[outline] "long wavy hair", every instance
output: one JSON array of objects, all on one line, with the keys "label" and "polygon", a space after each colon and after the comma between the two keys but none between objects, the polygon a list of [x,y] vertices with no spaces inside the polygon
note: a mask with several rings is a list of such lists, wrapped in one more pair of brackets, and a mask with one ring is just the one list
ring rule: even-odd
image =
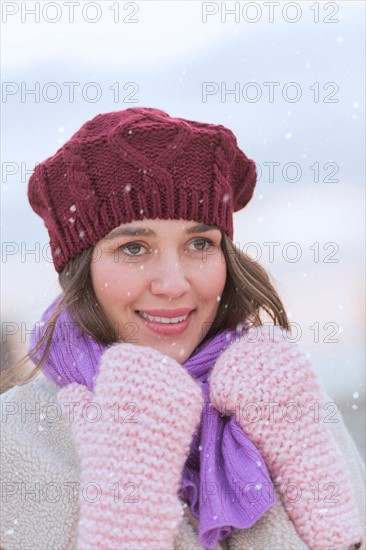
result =
[{"label": "long wavy hair", "polygon": [[[41,368],[47,358],[52,342],[52,338],[58,317],[63,310],[67,308],[71,317],[80,329],[100,343],[107,346],[117,342],[116,334],[99,304],[93,289],[90,272],[90,267],[94,246],[91,246],[72,259],[59,274],[59,283],[63,292],[62,298],[47,324],[46,329],[35,347],[2,375],[1,391],[5,391],[15,385],[22,385],[33,379]],[[273,323],[291,332],[291,328],[283,304],[267,272],[261,265],[239,249],[223,231],[221,247],[227,266],[227,278],[216,316],[201,344],[222,330],[235,327],[245,321],[252,327],[262,326],[266,315]],[[44,351],[36,365],[25,370],[23,368],[33,354],[45,344]]]}]

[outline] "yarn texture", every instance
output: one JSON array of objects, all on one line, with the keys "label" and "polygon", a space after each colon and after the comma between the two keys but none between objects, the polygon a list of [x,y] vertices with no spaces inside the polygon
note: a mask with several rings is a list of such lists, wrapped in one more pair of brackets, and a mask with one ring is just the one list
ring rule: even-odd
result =
[{"label": "yarn texture", "polygon": [[[80,492],[80,517],[77,549],[90,549],[117,548],[124,550],[151,548],[162,550],[173,547],[183,512],[177,496],[181,474],[189,449],[194,430],[200,420],[203,398],[199,387],[188,374],[173,359],[163,357],[157,350],[149,348],[139,348],[130,344],[117,344],[108,349],[102,358],[100,370],[96,380],[94,395],[84,387],[73,382],[60,391],[58,400],[69,419],[70,404],[75,404],[75,421],[70,424],[81,462],[81,482],[83,487],[90,483],[100,488],[100,498],[95,502],[86,499],[84,493]],[[166,375],[168,370],[174,382],[170,382]],[[89,406],[93,412],[88,415],[84,412]]]},{"label": "yarn texture", "polygon": [[[218,357],[227,346],[247,330],[248,324],[238,324],[236,328],[219,331],[215,336],[200,344],[182,365],[164,369],[166,379],[173,385],[172,371],[183,369],[197,382],[201,388],[205,403],[199,425],[194,433],[186,462],[182,471],[182,477],[178,496],[188,504],[193,515],[199,519],[199,540],[202,545],[213,550],[219,541],[225,540],[233,531],[253,525],[276,501],[273,491],[258,495],[257,487],[266,486],[272,489],[272,483],[261,455],[245,433],[241,430],[234,417],[224,416],[214,407],[210,407],[208,376]],[[101,363],[108,349],[83,332],[74,321],[66,308],[58,317],[52,337],[52,344],[42,370],[45,375],[62,387],[77,382],[94,392]],[[44,343],[34,354],[32,350],[47,327],[49,318],[61,297],[61,293],[44,312],[41,322],[36,324],[30,338],[30,350],[33,361],[38,362],[44,350]],[[124,396],[124,363],[128,364],[135,355],[140,353],[144,356],[146,347],[129,345],[120,356],[120,367],[116,372],[119,376],[120,397]],[[230,495],[236,492],[238,487],[248,487],[249,493],[244,499],[232,499]],[[166,362],[167,358],[155,350],[154,357],[161,363]],[[154,368],[146,371],[146,376],[153,376]]]},{"label": "yarn texture", "polygon": [[97,242],[120,224],[143,219],[186,219],[217,226],[233,238],[233,212],[244,208],[252,197],[257,177],[255,162],[247,157],[239,147],[232,131],[224,126],[171,117],[160,109],[131,107],[125,110],[98,115],[86,123],[51,157],[36,166],[28,185],[28,199],[33,210],[42,217],[49,233],[51,250],[55,268],[59,273],[70,259]]},{"label": "yarn texture", "polygon": [[304,352],[294,343],[290,343],[291,337],[289,332],[275,326],[251,328],[245,336],[227,348],[218,359],[210,376],[210,398],[223,414],[234,414],[239,424],[261,452],[274,482],[285,491],[283,501],[289,516],[301,538],[311,550],[332,550],[336,548],[345,548],[362,540],[361,523],[347,471],[347,465],[343,456],[336,444],[326,422],[330,412],[320,405],[324,404],[323,390]]},{"label": "yarn texture", "polygon": [[[71,431],[72,425],[67,416],[62,415],[58,401],[61,388],[49,379],[40,374],[28,384],[15,387],[0,395],[1,415],[0,478],[1,498],[0,547],[6,550],[48,550],[52,548],[75,549],[78,535],[79,506],[80,462]],[[258,550],[269,549],[308,550],[307,546],[299,537],[281,499],[281,494],[275,485],[278,498],[277,504],[269,509],[252,527],[236,531],[222,545],[218,543],[216,550]],[[356,510],[363,519],[365,515],[365,464],[340,414],[339,421],[328,425],[337,447],[344,457],[356,501]],[[205,550],[198,540],[198,523],[185,506],[178,533],[173,545],[174,550]],[[363,531],[361,550],[366,550],[366,536],[364,532],[364,522],[359,521]],[[333,400],[325,394],[320,408]],[[39,485],[41,498],[34,498]],[[42,497],[49,486],[49,498]],[[57,518],[50,529],[50,517]],[[24,498],[23,484],[29,494]],[[92,407],[88,413],[92,417],[93,411]],[[25,411],[35,411],[25,415]]]}]

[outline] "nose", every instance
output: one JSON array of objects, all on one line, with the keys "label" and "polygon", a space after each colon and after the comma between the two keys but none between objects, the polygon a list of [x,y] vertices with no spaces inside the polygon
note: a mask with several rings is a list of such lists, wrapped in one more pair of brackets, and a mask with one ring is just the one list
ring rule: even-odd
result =
[{"label": "nose", "polygon": [[181,296],[190,289],[190,284],[186,277],[184,266],[180,259],[175,255],[169,255],[161,255],[158,260],[155,272],[151,281],[151,292],[156,295],[160,294],[164,294],[172,298]]}]

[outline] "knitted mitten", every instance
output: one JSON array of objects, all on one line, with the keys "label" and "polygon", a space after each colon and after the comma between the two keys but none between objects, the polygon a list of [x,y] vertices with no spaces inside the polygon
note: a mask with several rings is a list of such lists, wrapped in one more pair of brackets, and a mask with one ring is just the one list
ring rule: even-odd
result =
[{"label": "knitted mitten", "polygon": [[288,513],[299,535],[309,548],[323,550],[349,546],[361,540],[360,520],[347,473],[347,465],[331,434],[326,422],[337,421],[332,414],[334,407],[324,408],[323,391],[306,356],[296,344],[289,342],[291,334],[280,327],[265,327],[250,328],[240,340],[233,343],[220,355],[210,374],[210,399],[221,414],[236,415],[237,422],[254,443],[262,455],[274,483],[279,483],[281,497]]},{"label": "knitted mitten", "polygon": [[203,404],[202,391],[185,369],[174,360],[151,348],[119,343],[108,348],[102,356],[99,373],[96,379],[93,394],[88,391],[85,386],[73,383],[59,391],[58,400],[71,425],[71,431],[80,458],[81,484],[79,496],[80,517],[77,549],[173,549],[180,522],[183,516],[183,509],[178,497],[179,483],[195,429],[199,422]]}]

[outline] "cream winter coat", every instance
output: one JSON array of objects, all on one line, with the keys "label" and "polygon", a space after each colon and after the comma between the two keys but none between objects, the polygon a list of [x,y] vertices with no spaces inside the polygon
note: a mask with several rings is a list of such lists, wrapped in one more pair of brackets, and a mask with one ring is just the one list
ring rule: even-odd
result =
[{"label": "cream winter coat", "polygon": [[[58,386],[40,374],[27,385],[15,387],[1,395],[1,527],[0,550],[75,550],[78,524],[79,462],[68,423],[61,414],[61,409],[57,402]],[[307,548],[297,535],[277,492],[278,502],[253,527],[236,532],[225,542],[216,547],[227,550],[299,550]],[[335,439],[349,464],[349,473],[361,517],[365,517],[365,465],[341,417],[339,423],[329,424]],[[197,539],[197,521],[185,506],[185,512],[175,544],[174,550],[203,550]],[[364,535],[361,548],[366,549]]]}]

